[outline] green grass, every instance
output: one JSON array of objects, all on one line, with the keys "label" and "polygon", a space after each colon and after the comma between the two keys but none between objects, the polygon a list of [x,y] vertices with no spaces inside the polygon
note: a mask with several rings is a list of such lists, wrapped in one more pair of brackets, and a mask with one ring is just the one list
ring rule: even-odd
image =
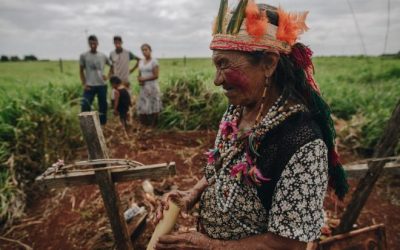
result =
[{"label": "green grass", "polygon": [[24,85],[23,83],[2,82],[0,86],[0,189],[0,222],[11,223],[12,219],[23,214],[25,203],[25,192],[31,188],[34,178],[59,158],[68,159],[81,144],[81,138],[77,122],[78,106],[79,101],[78,96],[77,85],[73,84],[40,83]]},{"label": "green grass", "polygon": [[322,93],[325,98],[330,105],[334,115],[343,119],[348,120],[353,116],[357,114],[365,118],[361,128],[362,132],[361,137],[361,143],[364,149],[369,149],[373,148],[379,138],[390,115],[396,104],[400,99],[400,60],[391,58],[339,57],[330,57],[328,58],[318,58],[315,60],[316,74],[316,78],[321,87]]},{"label": "green grass", "polygon": [[[79,100],[82,91],[78,72],[79,66],[76,61],[63,61],[63,73],[60,72],[59,62],[26,62],[0,63],[0,220],[6,221],[19,216],[24,208],[25,190],[30,188],[34,177],[59,158],[67,159],[73,155],[74,151],[82,142],[78,125]],[[321,57],[314,60],[316,71],[316,78],[321,87],[323,96],[331,106],[334,116],[350,121],[355,116],[363,118],[359,128],[361,132],[360,147],[369,150],[373,148],[381,134],[385,124],[400,96],[400,60],[395,58],[359,57]],[[187,59],[186,63],[181,59],[160,59],[160,85],[163,96],[164,109],[160,117],[159,127],[165,129],[216,129],[227,102],[220,89],[212,84],[215,70],[209,58]],[[130,76],[135,96],[139,90],[135,72]]]},{"label": "green grass", "polygon": [[[365,122],[362,126],[363,138],[362,144],[366,147],[373,147],[379,137],[384,125],[400,95],[400,60],[395,58],[361,57],[321,57],[314,59],[316,71],[316,78],[321,87],[323,95],[330,105],[335,116],[348,120],[355,114],[361,115],[365,118]],[[215,127],[219,120],[214,111],[221,112],[221,104],[227,104],[223,99],[220,103],[219,89],[212,84],[215,70],[209,58],[197,58],[187,59],[185,66],[183,57],[175,59],[160,59],[160,81],[161,89],[164,94],[163,100],[165,108],[161,118],[161,128],[175,127],[181,129],[189,129],[204,128],[210,125]],[[0,89],[4,92],[0,96],[24,93],[30,88],[40,88],[49,84],[66,89],[72,99],[80,97],[81,92],[77,61],[63,61],[64,72],[60,73],[59,62],[34,62],[0,63]],[[182,96],[186,95],[186,101],[193,102],[189,108],[184,110],[183,106],[172,97],[170,92],[176,91],[177,85],[186,85],[193,82],[202,85],[201,93],[184,92]],[[130,76],[135,95],[139,90],[136,79],[137,71]],[[201,116],[212,113],[211,117],[218,121],[212,122],[206,120],[201,124],[202,120]],[[203,97],[213,96],[218,102],[205,102]],[[210,108],[210,105],[219,105],[215,108]],[[202,107],[206,109],[202,113]]]}]

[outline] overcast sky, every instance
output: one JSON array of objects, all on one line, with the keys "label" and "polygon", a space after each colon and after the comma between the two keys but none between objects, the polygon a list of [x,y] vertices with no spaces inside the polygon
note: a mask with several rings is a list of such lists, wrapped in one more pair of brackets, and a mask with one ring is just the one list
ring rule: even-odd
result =
[{"label": "overcast sky", "polygon": [[[100,43],[99,50],[108,54],[113,49],[112,38],[115,34],[121,35],[124,41],[124,47],[138,54],[140,45],[145,42],[151,44],[155,57],[210,57],[209,43],[211,39],[211,25],[218,10],[219,0],[76,0],[63,1],[59,0],[0,0],[0,54],[21,56],[32,53],[40,58],[59,59],[57,58],[74,59],[78,58],[79,54],[87,49],[86,35],[97,34]],[[362,43],[358,34],[347,0],[336,0],[332,1],[322,0],[260,0],[256,2],[272,4],[276,6],[280,4],[285,10],[309,10],[308,25],[311,29],[299,40],[312,47],[316,55],[336,55],[363,54]],[[349,0],[354,10],[368,54],[378,55],[383,53],[386,30],[388,0]],[[397,53],[400,49],[400,0],[390,0],[391,9],[390,28],[386,53]],[[231,5],[235,5],[238,0],[230,0]]]}]

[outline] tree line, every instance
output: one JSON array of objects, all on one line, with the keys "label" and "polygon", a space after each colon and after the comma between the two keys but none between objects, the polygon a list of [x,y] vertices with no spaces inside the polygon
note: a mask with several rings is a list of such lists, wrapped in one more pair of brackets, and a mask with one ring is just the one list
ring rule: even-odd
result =
[{"label": "tree line", "polygon": [[0,59],[1,62],[6,62],[13,61],[11,62],[20,61],[38,61],[38,58],[34,55],[26,55],[22,58],[21,58],[17,56],[10,56],[2,55]]}]

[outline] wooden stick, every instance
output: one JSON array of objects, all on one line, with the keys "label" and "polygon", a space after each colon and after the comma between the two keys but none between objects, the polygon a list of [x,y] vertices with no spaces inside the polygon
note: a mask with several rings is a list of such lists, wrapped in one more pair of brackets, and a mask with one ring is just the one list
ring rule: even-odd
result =
[{"label": "wooden stick", "polygon": [[351,165],[356,165],[364,163],[368,163],[377,161],[381,161],[392,160],[392,161],[396,160],[400,160],[400,156],[392,156],[388,157],[373,158],[369,158],[363,159],[348,163],[345,165],[353,166]]},{"label": "wooden stick", "polygon": [[361,234],[365,232],[371,231],[379,228],[382,229],[386,228],[385,227],[383,223],[379,224],[378,224],[363,228],[362,228],[348,232],[348,233],[337,235],[332,236],[321,241],[320,244],[324,244],[335,241],[351,237],[355,235]]},{"label": "wooden stick", "polygon": [[[369,169],[368,164],[364,163],[365,164],[348,165],[344,165],[343,167],[346,172],[347,176],[351,178],[363,177],[368,170]],[[400,163],[393,162],[390,162],[386,163],[383,170],[383,174],[392,174],[392,175],[396,174],[400,174]]]},{"label": "wooden stick", "polygon": [[[46,176],[53,175],[60,173],[66,173],[67,171],[71,172],[72,171],[89,171],[93,170],[94,172],[94,169],[89,168],[84,168],[72,169],[75,168],[85,166],[95,166],[97,170],[103,170],[121,167],[130,167],[143,166],[145,165],[141,163],[136,161],[121,159],[99,159],[97,160],[81,161],[66,165],[57,167],[48,168],[42,175],[42,176]],[[115,166],[101,167],[107,164],[107,165],[112,164],[118,164],[121,166]]]},{"label": "wooden stick", "polygon": [[106,164],[118,164],[137,165],[143,165],[145,164],[136,161],[125,159],[93,159],[95,160],[81,161],[76,162],[72,165],[80,166]]},{"label": "wooden stick", "polygon": [[0,239],[6,241],[15,243],[23,247],[27,250],[33,250],[33,248],[25,244],[20,241],[4,237],[0,236]]},{"label": "wooden stick", "polygon": [[37,220],[39,221],[33,221],[18,225],[12,227],[2,236],[6,236],[16,229],[18,228],[22,228],[37,224],[40,224],[44,222],[41,220]]},{"label": "wooden stick", "polygon": [[[136,179],[150,178],[154,178],[171,175],[175,175],[175,162],[171,162],[168,164],[165,163],[161,164],[147,165],[131,168],[127,168],[107,169],[110,171],[113,182],[119,182],[128,181]],[[77,171],[75,172],[59,173],[55,175],[39,176],[35,180],[48,188],[56,188],[68,186],[88,185],[92,184],[96,184],[95,171]]]},{"label": "wooden stick", "polygon": [[170,200],[169,201],[169,209],[163,211],[163,217],[159,223],[158,223],[147,247],[147,250],[153,250],[155,245],[159,238],[160,237],[167,234],[171,232],[174,227],[175,224],[179,214],[180,210],[179,206]]},{"label": "wooden stick", "polygon": [[[100,190],[113,233],[116,246],[118,250],[133,250],[133,246],[129,236],[124,218],[121,210],[119,197],[115,189],[114,183],[112,179],[110,170],[102,170],[100,171],[95,171],[94,173],[96,181],[99,186]],[[79,115],[80,124],[84,139],[88,147],[89,159],[104,159],[109,158],[104,136],[102,132],[97,112],[84,112]]]},{"label": "wooden stick", "polygon": [[143,225],[146,223],[146,218],[148,214],[146,211],[144,211],[139,214],[135,215],[135,217],[127,224],[128,232],[131,237],[135,234],[138,229],[142,227],[140,226]]}]

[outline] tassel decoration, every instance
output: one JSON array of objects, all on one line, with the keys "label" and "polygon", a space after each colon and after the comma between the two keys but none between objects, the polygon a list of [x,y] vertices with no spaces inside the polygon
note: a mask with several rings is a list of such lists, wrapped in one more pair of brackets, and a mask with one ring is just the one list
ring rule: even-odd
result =
[{"label": "tassel decoration", "polygon": [[297,68],[300,68],[304,70],[306,77],[307,82],[320,96],[320,89],[316,82],[314,78],[314,66],[312,62],[311,58],[313,54],[312,50],[306,46],[300,43],[296,43],[292,48],[290,55],[291,60],[295,64]]}]

